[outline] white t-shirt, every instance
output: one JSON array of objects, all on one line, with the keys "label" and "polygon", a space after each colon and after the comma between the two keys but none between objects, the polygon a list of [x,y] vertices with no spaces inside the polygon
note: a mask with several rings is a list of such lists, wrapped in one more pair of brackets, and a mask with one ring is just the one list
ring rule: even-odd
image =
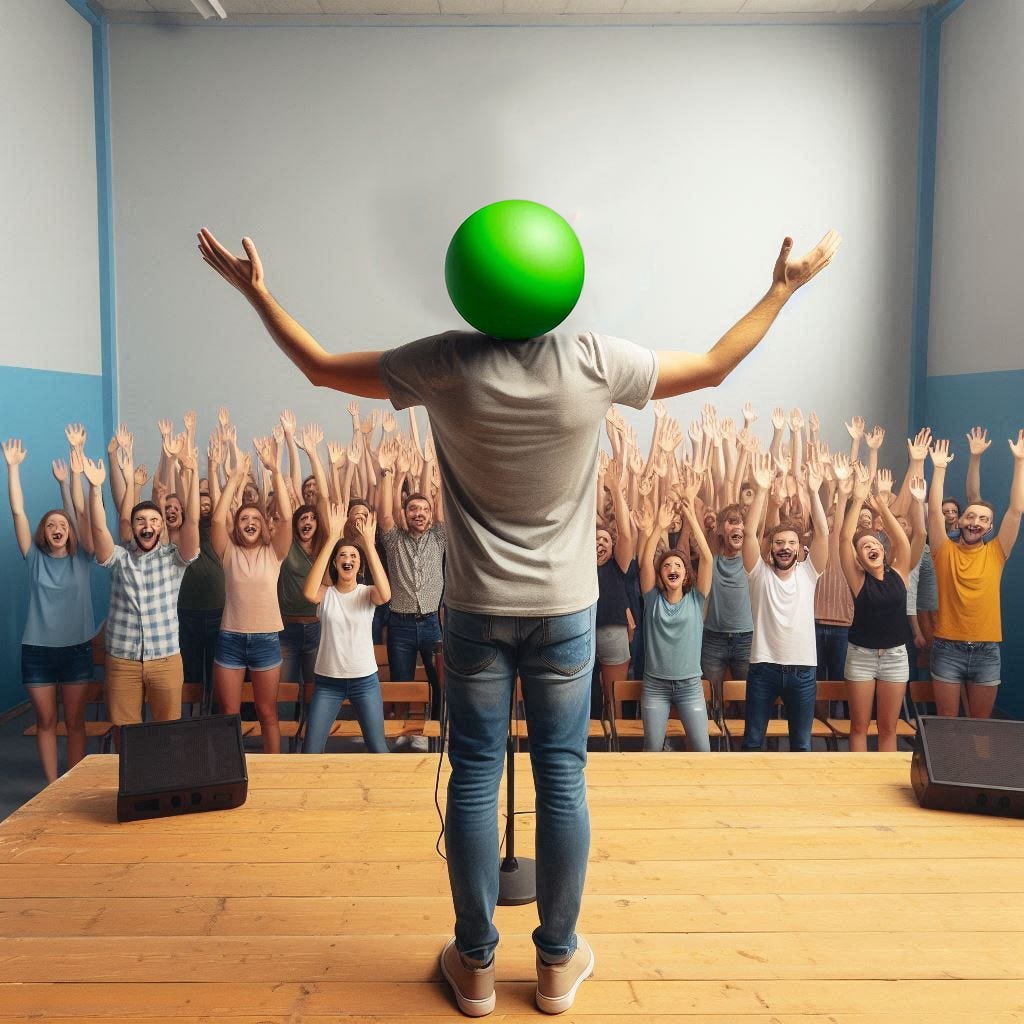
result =
[{"label": "white t-shirt", "polygon": [[654,352],[620,339],[589,333],[557,332],[529,340],[501,340],[466,331],[454,331],[384,352],[379,372],[396,410],[422,404],[428,412],[442,478],[447,529],[445,603],[456,609],[477,614],[533,617],[574,613],[597,602],[598,590],[594,548],[596,459],[605,415],[613,402],[642,409],[654,391],[659,370]]},{"label": "white t-shirt", "polygon": [[751,663],[766,663],[800,666],[817,666],[817,658],[814,615],[815,586],[820,575],[808,558],[798,564],[788,578],[781,578],[761,557],[748,575],[753,624]]},{"label": "white t-shirt", "polygon": [[372,623],[375,606],[370,597],[370,587],[359,583],[353,591],[341,594],[334,586],[327,589],[317,611],[321,624],[321,637],[314,670],[318,675],[341,679],[363,678],[377,672],[372,635]]}]

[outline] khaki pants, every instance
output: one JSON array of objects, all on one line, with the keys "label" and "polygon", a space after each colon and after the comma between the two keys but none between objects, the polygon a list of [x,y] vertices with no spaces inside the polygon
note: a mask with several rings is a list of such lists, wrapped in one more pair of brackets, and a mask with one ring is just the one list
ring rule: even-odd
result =
[{"label": "khaki pants", "polygon": [[117,726],[142,722],[143,701],[149,702],[152,719],[156,721],[175,720],[181,718],[181,701],[183,681],[183,666],[180,654],[141,662],[116,658],[108,654],[106,658],[106,703],[111,722]]}]

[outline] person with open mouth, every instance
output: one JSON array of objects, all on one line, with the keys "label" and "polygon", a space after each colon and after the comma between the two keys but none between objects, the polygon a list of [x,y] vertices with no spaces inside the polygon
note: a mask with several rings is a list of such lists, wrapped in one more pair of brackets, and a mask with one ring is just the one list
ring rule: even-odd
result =
[{"label": "person with open mouth", "polygon": [[[283,628],[277,588],[281,565],[292,546],[292,532],[281,527],[273,532],[261,506],[243,501],[231,520],[231,506],[236,494],[244,488],[252,460],[235,448],[234,466],[212,514],[211,535],[214,550],[223,564],[225,579],[225,605],[214,663],[216,701],[222,713],[236,714],[240,711],[242,686],[247,669],[252,681],[254,701],[265,753],[280,753],[280,733],[277,705],[282,660],[279,634]],[[291,518],[290,498],[281,472],[279,442],[272,436],[254,440],[261,461],[271,475],[283,520]]]},{"label": "person with open mouth", "polygon": [[960,533],[955,541],[950,538],[945,512],[948,502],[943,493],[946,470],[953,457],[947,440],[936,440],[930,453],[934,469],[928,505],[928,536],[939,593],[939,602],[930,665],[938,714],[953,717],[959,714],[961,690],[965,685],[968,716],[988,719],[994,707],[1001,674],[1000,641],[1001,637],[1000,583],[1004,565],[1016,542],[1024,506],[1024,430],[1019,431],[1016,439],[1008,442],[1014,461],[1009,504],[994,539],[985,539],[994,526],[995,512],[992,504],[980,498],[980,474],[975,486],[979,496],[970,498],[956,524]]},{"label": "person with open mouth", "polygon": [[[866,752],[873,705],[877,703],[878,751],[897,751],[896,727],[909,678],[909,663],[906,646],[907,622],[907,587],[910,570],[919,561],[924,545],[924,510],[925,487],[923,478],[915,477],[910,481],[916,527],[912,543],[888,504],[892,491],[892,474],[880,469],[875,477],[879,482],[877,495],[871,495],[872,473],[859,462],[854,465],[853,499],[845,516],[840,537],[839,555],[842,569],[854,598],[854,615],[850,629],[844,676],[849,683],[850,727],[849,750]],[[858,509],[866,502],[880,518],[893,550],[891,565],[876,532],[860,529]]]},{"label": "person with open mouth", "polygon": [[676,513],[676,500],[665,501],[655,515],[648,507],[634,514],[634,521],[643,538],[638,562],[644,603],[645,668],[641,705],[644,734],[643,750],[653,752],[663,750],[670,709],[675,705],[684,729],[688,748],[692,751],[710,752],[707,709],[703,694],[700,659],[705,602],[712,583],[713,558],[693,505],[701,480],[688,466],[684,466],[679,507],[700,552],[699,569],[695,576],[689,556],[677,548],[668,549],[656,558],[658,539],[668,530]]}]

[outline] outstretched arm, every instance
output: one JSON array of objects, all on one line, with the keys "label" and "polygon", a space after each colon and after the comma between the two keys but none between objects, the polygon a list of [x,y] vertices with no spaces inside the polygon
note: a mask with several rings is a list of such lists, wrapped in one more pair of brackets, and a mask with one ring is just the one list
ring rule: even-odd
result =
[{"label": "outstretched arm", "polygon": [[385,399],[389,397],[379,374],[380,351],[330,354],[295,320],[279,304],[266,287],[262,265],[254,244],[250,238],[243,238],[242,242],[247,258],[235,257],[206,228],[199,231],[199,250],[204,260],[247,299],[259,316],[276,344],[313,384],[365,397]]},{"label": "outstretched arm", "polygon": [[768,491],[774,477],[772,457],[770,453],[756,453],[752,459],[752,475],[755,488],[754,498],[746,513],[743,549],[744,568],[748,574],[752,572],[761,556],[759,535],[758,530]]},{"label": "outstretched arm", "polygon": [[785,304],[799,287],[803,286],[830,263],[840,245],[840,236],[833,230],[827,233],[817,246],[800,259],[791,259],[792,238],[785,238],[775,265],[771,287],[761,300],[706,353],[658,352],[659,369],[654,398],[665,398],[720,384],[728,375],[761,341]]},{"label": "outstretched arm", "polygon": [[980,469],[981,458],[992,442],[987,439],[987,431],[976,425],[966,436],[969,444],[970,456],[966,479],[966,499],[968,504],[982,500]]},{"label": "outstretched arm", "polygon": [[935,440],[930,453],[933,465],[933,473],[928,502],[928,540],[933,557],[937,556],[938,552],[948,541],[942,509],[944,490],[944,480],[947,467],[954,457],[949,451],[949,440]]},{"label": "outstretched arm", "polygon": [[90,515],[92,528],[94,555],[96,561],[102,565],[109,561],[114,552],[114,542],[107,527],[102,499],[102,484],[106,475],[106,471],[102,460],[84,459],[84,473],[90,486]]},{"label": "outstretched arm", "polygon": [[20,465],[27,455],[20,439],[11,439],[2,445],[6,464],[8,468],[8,487],[10,504],[17,542],[23,557],[27,557],[32,541],[32,531],[25,511],[23,495],[20,479]]},{"label": "outstretched arm", "polygon": [[1011,485],[1009,505],[999,528],[998,539],[1005,557],[1009,557],[1018,535],[1022,513],[1024,513],[1024,430],[1020,430],[1016,442],[1010,440],[1009,445],[1014,458],[1014,470]]}]

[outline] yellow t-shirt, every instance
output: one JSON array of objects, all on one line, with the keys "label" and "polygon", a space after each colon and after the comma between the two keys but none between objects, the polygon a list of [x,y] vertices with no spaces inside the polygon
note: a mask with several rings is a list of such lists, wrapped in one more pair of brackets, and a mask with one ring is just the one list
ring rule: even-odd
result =
[{"label": "yellow t-shirt", "polygon": [[1006,557],[997,538],[972,550],[961,546],[959,542],[950,540],[932,553],[939,596],[935,636],[949,640],[976,642],[1001,642],[1000,583]]}]

